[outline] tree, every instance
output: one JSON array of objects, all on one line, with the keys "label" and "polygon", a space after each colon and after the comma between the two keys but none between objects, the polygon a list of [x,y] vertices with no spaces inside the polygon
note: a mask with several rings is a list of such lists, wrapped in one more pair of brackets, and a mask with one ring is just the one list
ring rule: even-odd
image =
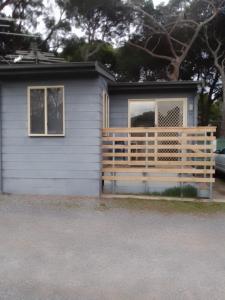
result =
[{"label": "tree", "polygon": [[16,20],[17,20],[17,27],[18,31],[22,31],[23,30],[27,31],[28,27],[29,29],[33,28],[35,29],[37,25],[38,19],[42,14],[44,5],[42,0],[18,0],[14,1],[6,0],[4,1],[0,1],[0,7],[2,7],[1,13],[5,13],[6,8],[8,10],[6,11],[11,11],[10,16]]},{"label": "tree", "polygon": [[164,64],[162,60],[158,60],[153,58],[146,53],[141,50],[137,48],[132,47],[128,42],[123,45],[123,46],[116,49],[116,64],[113,70],[115,74],[118,81],[153,81],[164,77]]},{"label": "tree", "polygon": [[170,2],[167,6],[162,6],[159,11],[152,9],[147,11],[144,7],[139,6],[132,1],[129,5],[137,12],[142,15],[142,30],[138,38],[137,37],[130,41],[129,42],[131,45],[144,51],[154,58],[161,59],[167,63],[167,78],[170,80],[178,80],[180,75],[180,70],[181,66],[202,29],[214,19],[218,14],[223,3],[216,4],[211,0],[194,0],[189,2],[182,1],[178,1],[178,6],[173,5],[175,1]]},{"label": "tree", "polygon": [[222,12],[215,21],[215,22],[206,28],[204,32],[205,36],[205,40],[208,48],[213,58],[215,67],[216,68],[220,75],[222,85],[223,89],[222,96],[223,101],[222,110],[222,115],[220,133],[224,138],[225,136],[225,28],[224,30],[225,24],[225,14]]},{"label": "tree", "polygon": [[[65,39],[63,43],[64,43],[64,46],[62,54],[61,54],[66,60],[71,61],[85,61],[86,59],[85,54],[86,56],[86,48],[90,48],[90,52],[92,49],[88,43],[82,38],[78,39],[77,37],[73,37],[70,39]],[[116,51],[112,46],[111,44],[102,42],[103,41],[96,41],[93,45],[93,50],[97,48],[99,42],[101,47],[100,47],[99,51],[92,55],[92,60],[97,60],[108,67],[111,70],[115,68],[116,60]]]},{"label": "tree", "polygon": [[58,0],[57,2],[59,6],[65,10],[67,17],[71,22],[71,26],[75,28],[79,28],[83,33],[86,44],[83,48],[83,52],[82,56],[85,61],[93,59],[95,55],[101,48],[104,43],[110,43],[112,44],[115,39],[126,35],[129,22],[128,21],[131,17],[128,11],[129,9],[122,5],[122,0],[71,0],[66,1]]},{"label": "tree", "polygon": [[199,125],[206,126],[210,123],[211,107],[217,100],[221,98],[222,92],[221,93],[222,88],[221,86],[220,75],[216,68],[215,69],[213,58],[207,47],[207,46],[203,38],[203,34],[201,32],[190,50],[186,58],[182,64],[180,71],[180,80],[196,80],[200,82],[199,89],[199,94],[202,99],[204,95],[204,101],[201,102],[205,104],[200,107],[204,108],[200,110],[201,112],[199,119]]},{"label": "tree", "polygon": [[[0,44],[0,55],[4,56],[5,54],[9,54],[13,53],[17,50],[22,49],[29,49],[31,41],[32,41],[31,28],[36,28],[37,24],[37,18],[41,15],[43,6],[43,1],[39,0],[31,0],[23,1],[25,0],[10,1],[4,0],[6,1],[0,1],[0,14],[2,18],[1,28],[0,37],[1,35]],[[43,48],[46,49],[46,45],[43,45]],[[40,36],[37,41],[41,40]],[[6,9],[7,11],[7,18],[6,18]]]},{"label": "tree", "polygon": [[[46,42],[55,53],[59,51],[58,50],[64,46],[64,42],[69,38],[67,34],[71,32],[71,23],[69,19],[67,17],[65,7],[59,6],[55,1],[54,6],[50,3],[45,6],[45,11],[42,17],[43,17],[44,22],[45,26],[45,36],[43,39],[42,44],[46,44]],[[50,11],[54,11],[58,10],[59,17],[56,13],[50,14]]]},{"label": "tree", "polygon": [[1,13],[4,9],[6,7],[10,5],[15,1],[11,0],[6,0],[4,1],[0,1],[0,11]]}]

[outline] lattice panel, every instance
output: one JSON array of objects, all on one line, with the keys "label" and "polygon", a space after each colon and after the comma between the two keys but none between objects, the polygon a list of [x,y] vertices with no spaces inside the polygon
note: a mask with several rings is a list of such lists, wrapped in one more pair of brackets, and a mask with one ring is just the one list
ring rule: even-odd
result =
[{"label": "lattice panel", "polygon": [[184,124],[184,112],[183,114],[184,109],[183,105],[184,105],[183,101],[176,100],[176,101],[170,100],[172,101],[158,101],[158,127],[182,127]]},{"label": "lattice panel", "polygon": [[[161,149],[158,150],[160,154],[161,153],[168,154],[168,156],[159,158],[159,161],[175,161],[180,160],[179,158],[170,156],[170,154],[175,153],[180,153],[181,151],[176,148],[178,148],[177,146],[181,145],[180,141],[178,140],[174,141],[173,138],[177,138],[179,137],[179,133],[173,132],[165,132],[163,133],[158,133],[158,137],[163,138],[165,138],[165,140],[157,142]],[[171,141],[167,139],[171,137]],[[163,146],[165,148],[162,148]]]}]

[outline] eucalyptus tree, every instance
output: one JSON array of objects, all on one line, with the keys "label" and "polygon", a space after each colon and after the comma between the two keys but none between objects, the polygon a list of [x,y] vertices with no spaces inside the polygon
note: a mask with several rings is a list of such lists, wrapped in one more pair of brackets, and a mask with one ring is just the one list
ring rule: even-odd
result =
[{"label": "eucalyptus tree", "polygon": [[[34,38],[33,33],[37,26],[38,18],[42,15],[43,9],[43,0],[18,0],[10,1],[4,0],[6,1],[0,1],[0,14],[1,18],[0,25],[0,54],[3,55],[13,53],[17,50],[22,49],[29,49],[31,43],[33,38]],[[37,37],[37,41],[41,39],[41,37]]]},{"label": "eucalyptus tree", "polygon": [[225,136],[225,10],[223,10],[214,22],[207,27],[204,32],[205,41],[209,51],[213,58],[214,65],[218,73],[219,73],[222,87],[222,97],[223,101],[222,110],[222,115],[220,133],[224,138]]},{"label": "eucalyptus tree", "polygon": [[[83,61],[84,59],[83,55],[87,47],[90,47],[85,39],[83,38],[78,38],[75,36],[72,37],[64,40],[63,45],[64,43],[63,50],[63,51],[61,55],[68,61]],[[103,41],[96,41],[93,45],[93,51],[97,46],[98,48],[98,42],[101,46],[100,49],[94,54],[93,54],[91,58],[92,60],[96,60],[107,66],[107,68],[113,71],[115,70],[117,51],[111,44],[102,42]],[[90,48],[90,52],[92,49]]]},{"label": "eucalyptus tree", "polygon": [[72,31],[79,29],[83,36],[85,43],[82,47],[82,60],[86,61],[92,59],[105,43],[117,44],[118,45],[121,39],[127,35],[130,24],[132,18],[131,9],[124,6],[122,0],[66,0],[68,1],[56,0],[60,8],[66,11],[66,17],[70,20],[72,27]]},{"label": "eucalyptus tree", "polygon": [[[222,93],[222,88],[221,84],[220,75],[214,65],[213,57],[208,49],[203,37],[203,33],[201,32],[189,52],[182,65],[180,69],[180,80],[195,80],[200,82],[199,87],[200,106],[199,109],[199,125],[207,125],[211,122],[211,112],[216,103],[220,101]],[[219,115],[218,118],[219,121]]]},{"label": "eucalyptus tree", "polygon": [[163,61],[153,58],[146,53],[139,49],[133,47],[127,42],[122,46],[116,49],[116,64],[113,70],[116,76],[117,80],[122,81],[154,81],[160,79],[165,78],[165,65]]},{"label": "eucalyptus tree", "polygon": [[178,80],[180,76],[180,72],[181,66],[193,45],[203,28],[213,20],[219,13],[224,3],[221,1],[217,2],[213,0],[191,0],[193,1],[174,0],[170,1],[166,6],[162,5],[155,9],[148,5],[146,10],[146,2],[143,6],[139,5],[139,1],[135,0],[130,0],[128,5],[142,17],[139,28],[140,28],[140,32],[129,41],[130,45],[142,50],[154,58],[163,60],[167,65],[167,78],[170,80]]}]

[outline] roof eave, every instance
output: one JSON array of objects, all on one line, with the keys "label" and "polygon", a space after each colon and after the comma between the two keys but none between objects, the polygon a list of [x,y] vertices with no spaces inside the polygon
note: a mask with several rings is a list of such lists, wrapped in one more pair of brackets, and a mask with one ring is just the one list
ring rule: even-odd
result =
[{"label": "roof eave", "polygon": [[178,81],[176,82],[154,82],[134,83],[113,83],[109,84],[109,90],[111,93],[126,92],[136,92],[155,91],[168,91],[166,90],[186,91],[188,90],[193,92],[197,90],[199,83],[200,82],[188,81]]},{"label": "roof eave", "polygon": [[63,63],[51,64],[29,65],[20,65],[0,66],[0,80],[4,81],[5,80],[15,79],[36,78],[40,78],[44,79],[47,77],[51,76],[51,78],[60,78],[63,74],[63,78],[74,77],[86,75],[91,77],[100,75],[113,82],[115,80],[112,74],[108,72],[105,68],[101,67],[97,62],[87,62],[83,63]]}]

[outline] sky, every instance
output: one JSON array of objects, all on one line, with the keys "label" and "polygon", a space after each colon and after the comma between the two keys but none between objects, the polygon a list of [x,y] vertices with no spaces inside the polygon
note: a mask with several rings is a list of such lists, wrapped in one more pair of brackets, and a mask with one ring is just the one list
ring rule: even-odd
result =
[{"label": "sky", "polygon": [[163,3],[167,4],[168,2],[168,0],[163,0],[165,1],[159,0],[153,0],[154,5],[156,6],[161,3],[163,2]]}]

